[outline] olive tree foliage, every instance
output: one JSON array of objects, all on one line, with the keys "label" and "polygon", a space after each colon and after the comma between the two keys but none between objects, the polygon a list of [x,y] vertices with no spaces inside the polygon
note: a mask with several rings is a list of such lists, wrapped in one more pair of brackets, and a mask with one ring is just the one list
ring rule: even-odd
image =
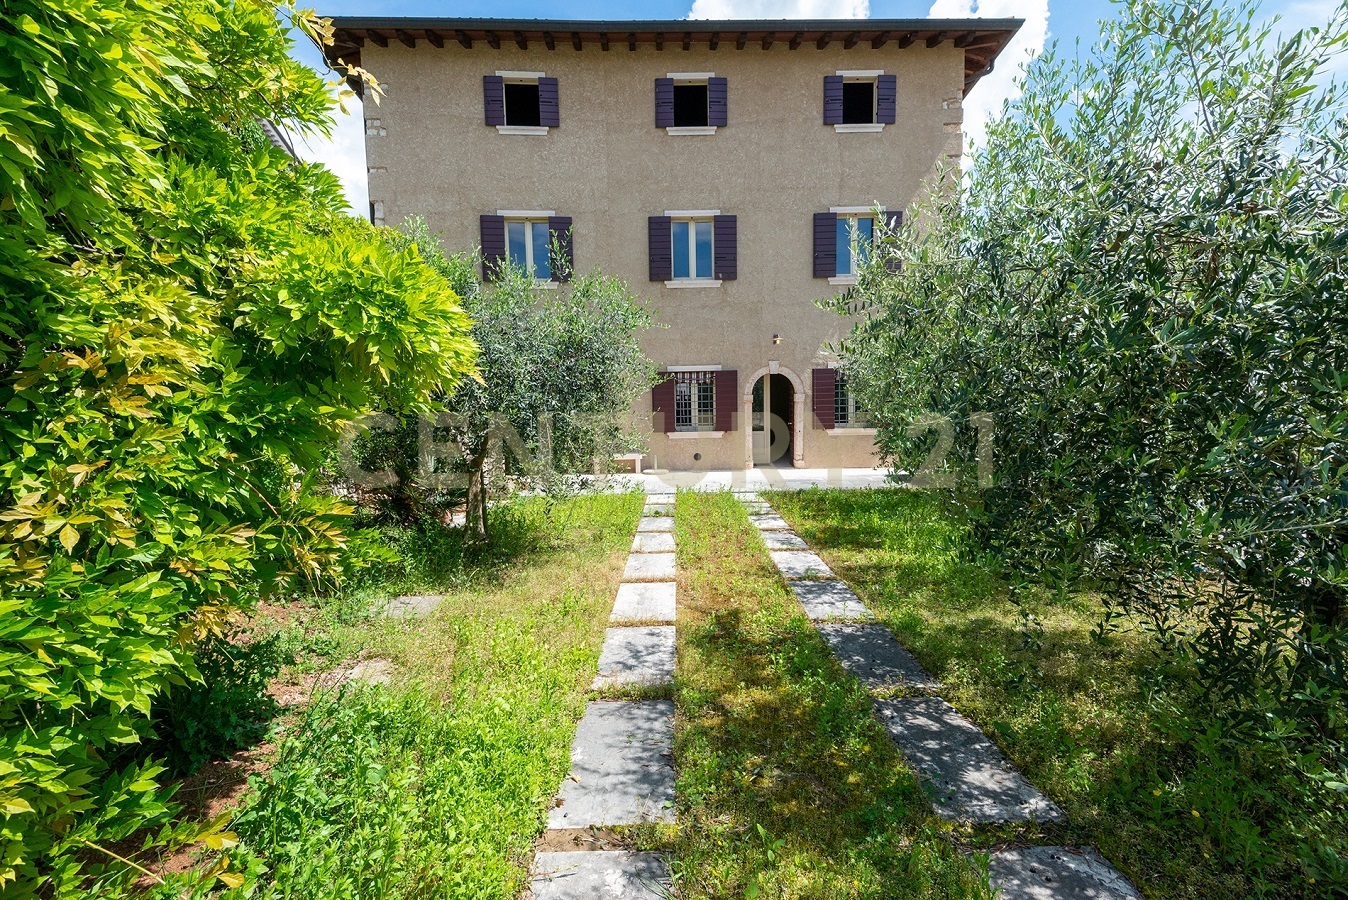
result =
[{"label": "olive tree foliage", "polygon": [[1143,623],[1169,653],[1193,667],[1209,700],[1247,734],[1268,733],[1341,743],[1345,735],[1348,560],[1348,304],[1345,300],[1348,176],[1339,92],[1324,76],[1325,63],[1344,51],[1344,9],[1323,28],[1282,36],[1257,28],[1255,6],[1125,0],[1092,57],[1046,52],[1027,71],[1023,95],[992,128],[962,187],[918,213],[919,224],[887,239],[903,268],[891,276],[877,262],[841,307],[863,316],[842,350],[889,460],[912,471],[921,466],[934,441],[920,417],[944,415],[959,429],[947,466],[972,488],[973,422],[990,416],[996,449],[990,488],[970,495],[975,528],[1013,567],[1032,579],[1105,587],[1114,625]]},{"label": "olive tree foliage", "polygon": [[[321,37],[327,24],[293,8],[248,0],[12,0],[0,21],[0,453],[0,897],[107,896],[143,874],[140,850],[205,839],[218,851],[233,843],[221,825],[171,827],[174,810],[159,777],[164,768],[127,749],[151,733],[157,704],[169,687],[197,677],[193,648],[261,596],[334,582],[354,563],[344,525],[351,509],[313,488],[317,468],[347,421],[373,408],[419,409],[471,370],[475,351],[453,289],[411,249],[392,250],[373,227],[348,217],[338,181],[321,167],[298,164],[268,144],[256,122],[261,116],[323,131],[332,101],[324,81],[288,55],[290,25]],[[241,883],[227,853],[214,860],[206,882]]]},{"label": "olive tree foliage", "polygon": [[[486,512],[489,495],[509,492],[505,477],[515,485],[552,492],[574,488],[573,473],[603,473],[614,454],[632,449],[639,440],[639,427],[630,414],[634,400],[654,384],[656,369],[639,345],[642,334],[654,324],[650,311],[622,281],[599,272],[567,273],[572,279],[553,288],[538,288],[528,273],[507,264],[485,287],[478,280],[474,253],[445,253],[423,219],[413,216],[389,239],[397,246],[414,246],[457,290],[472,320],[472,336],[479,349],[477,374],[443,395],[437,411],[414,422],[386,418],[370,431],[358,452],[363,470],[379,472],[375,494],[386,511],[405,518],[463,503],[470,537],[483,544],[489,541]],[[566,263],[554,252],[554,269]]]}]

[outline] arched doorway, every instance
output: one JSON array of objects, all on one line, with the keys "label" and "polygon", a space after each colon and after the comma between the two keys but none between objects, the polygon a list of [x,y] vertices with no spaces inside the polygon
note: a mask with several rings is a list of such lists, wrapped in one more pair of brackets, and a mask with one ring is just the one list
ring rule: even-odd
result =
[{"label": "arched doorway", "polygon": [[802,428],[804,396],[800,380],[787,370],[774,365],[757,373],[748,384],[745,398],[750,428],[746,433],[747,440],[746,453],[748,466],[799,466],[803,461]]}]

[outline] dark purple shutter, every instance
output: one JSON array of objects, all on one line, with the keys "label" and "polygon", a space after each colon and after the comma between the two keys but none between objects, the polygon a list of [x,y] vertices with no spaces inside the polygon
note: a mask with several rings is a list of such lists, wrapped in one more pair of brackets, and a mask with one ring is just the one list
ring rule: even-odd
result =
[{"label": "dark purple shutter", "polygon": [[675,381],[673,375],[666,375],[664,380],[654,386],[652,390],[653,430],[657,432],[672,432],[676,430],[675,421]]},{"label": "dark purple shutter", "polygon": [[713,248],[714,278],[722,280],[735,280],[737,276],[737,217],[732,215],[719,215],[713,217]]},{"label": "dark purple shutter", "polygon": [[710,77],[708,81],[708,126],[725,127],[728,123],[728,83],[725,77]]},{"label": "dark purple shutter", "polygon": [[[899,228],[902,224],[904,220],[904,213],[901,209],[900,211],[888,211],[885,213],[886,225],[889,230],[893,231]],[[901,261],[897,255],[892,252],[890,252],[885,261],[886,269],[890,274],[897,274],[901,269]]]},{"label": "dark purple shutter", "polygon": [[843,119],[843,76],[824,76],[823,121],[825,125],[841,124]]},{"label": "dark purple shutter", "polygon": [[505,124],[505,118],[503,77],[494,75],[483,76],[485,123],[489,126],[499,126]]},{"label": "dark purple shutter", "polygon": [[835,415],[835,396],[836,370],[829,368],[817,368],[812,370],[812,406],[816,427],[824,429],[832,429],[836,426]]},{"label": "dark purple shutter", "polygon": [[836,241],[837,215],[833,213],[815,213],[814,218],[814,277],[832,278],[837,274]]},{"label": "dark purple shutter", "polygon": [[540,124],[545,127],[560,127],[558,78],[552,77],[540,77],[538,81],[540,112]]},{"label": "dark purple shutter", "polygon": [[661,282],[671,280],[673,276],[672,263],[672,255],[671,218],[666,216],[650,216],[648,223],[649,280]]},{"label": "dark purple shutter", "polygon": [[558,253],[552,260],[552,281],[564,283],[570,281],[574,268],[573,237],[572,217],[555,217],[548,218],[549,240],[558,247]]},{"label": "dark purple shutter", "polygon": [[877,79],[876,87],[877,109],[877,123],[894,124],[896,120],[897,80],[896,75],[880,75]]},{"label": "dark purple shutter", "polygon": [[485,281],[493,281],[503,265],[506,256],[505,217],[494,215],[481,215],[480,220],[480,229],[483,275]]},{"label": "dark purple shutter", "polygon": [[672,78],[656,78],[655,83],[655,125],[659,128],[672,127],[674,123],[674,83]]},{"label": "dark purple shutter", "polygon": [[737,370],[718,370],[713,375],[715,430],[722,432],[734,431],[738,409],[738,399]]}]

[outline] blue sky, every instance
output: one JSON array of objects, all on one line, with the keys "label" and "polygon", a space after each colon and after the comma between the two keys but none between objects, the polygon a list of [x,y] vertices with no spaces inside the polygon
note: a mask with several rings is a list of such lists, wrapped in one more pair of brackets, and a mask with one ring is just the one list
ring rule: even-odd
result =
[{"label": "blue sky", "polygon": [[[1097,22],[1114,14],[1110,0],[639,0],[547,0],[460,0],[453,4],[423,0],[315,0],[319,14],[334,16],[431,16],[574,19],[789,18],[1015,17],[1027,20],[1014,42],[1003,53],[994,72],[980,81],[966,101],[965,129],[970,141],[981,142],[988,118],[1001,110],[1004,101],[1018,95],[1014,77],[1022,65],[1054,40],[1067,47],[1079,40],[1084,52],[1098,37]],[[353,210],[362,215],[367,210],[362,115],[358,102],[347,117],[337,114],[332,138],[303,140],[298,148],[302,156],[326,163],[343,181]],[[1324,24],[1342,0],[1265,0],[1261,12],[1266,16],[1279,16],[1288,29]],[[312,65],[322,65],[317,53],[308,45],[297,48],[297,54]]]}]

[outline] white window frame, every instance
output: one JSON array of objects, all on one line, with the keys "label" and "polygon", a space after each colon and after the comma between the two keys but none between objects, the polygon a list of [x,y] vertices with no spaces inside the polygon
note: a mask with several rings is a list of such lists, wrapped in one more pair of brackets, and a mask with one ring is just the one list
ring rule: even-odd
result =
[{"label": "white window frame", "polygon": [[[546,227],[549,219],[556,215],[555,210],[498,210],[497,214],[505,220],[506,245],[506,259],[509,260],[509,225],[513,222],[522,222],[527,226],[541,221]],[[532,274],[533,266],[533,227],[525,227],[525,251],[528,262],[527,270]],[[535,277],[532,281],[535,288],[544,289],[557,289],[558,283],[551,279],[539,279]],[[552,262],[549,247],[549,269],[551,274]]]},{"label": "white window frame", "polygon": [[[676,276],[664,283],[667,288],[687,288],[720,287],[723,281],[715,278],[715,231],[714,218],[721,214],[721,210],[665,210],[663,214],[671,219],[671,274],[673,274],[673,226],[675,222],[690,222],[689,235],[689,247],[690,275],[682,278]],[[709,279],[696,277],[696,229],[691,225],[698,222],[708,222],[712,229],[712,265],[713,277]]]},{"label": "white window frame", "polygon": [[[715,377],[713,369],[679,367],[679,371],[691,373],[701,373],[712,376],[708,379],[688,380],[675,380],[675,428],[672,434],[709,436],[715,434],[716,408],[715,385]],[[686,401],[689,407],[689,424],[680,425],[678,421],[680,400],[680,393],[686,395]]]},{"label": "white window frame", "polygon": [[854,83],[868,82],[872,83],[872,123],[835,123],[833,127],[837,133],[876,133],[884,131],[885,123],[878,122],[878,78],[887,73],[883,70],[837,70],[835,74],[843,78],[844,84],[849,82]]},{"label": "white window frame", "polygon": [[[829,212],[836,214],[839,219],[847,219],[850,223],[849,229],[851,236],[850,247],[853,254],[856,246],[857,230],[856,220],[860,218],[868,218],[872,220],[872,241],[873,243],[880,218],[886,211],[884,206],[832,207]],[[852,274],[837,274],[837,262],[835,257],[835,275],[828,279],[830,285],[839,286],[853,285],[857,283],[856,263],[854,255],[851,261]]]},{"label": "white window frame", "polygon": [[[675,86],[703,84],[708,86],[711,78],[716,77],[714,72],[669,72],[665,76],[672,80]],[[719,127],[708,124],[704,126],[668,126],[664,129],[669,136],[688,136],[713,135],[717,133]],[[708,109],[708,119],[711,113]]]},{"label": "white window frame", "polygon": [[[869,424],[856,424],[857,406],[855,397],[847,386],[846,380],[840,371],[835,376],[833,406],[835,413],[835,427],[827,430],[829,434],[866,434],[873,435],[877,433],[876,429]],[[841,388],[846,399],[846,410],[847,422],[839,423],[836,418],[837,410],[837,392]],[[836,366],[829,367],[836,370]]]},{"label": "white window frame", "polygon": [[[504,84],[537,84],[547,73],[537,72],[497,70],[495,74],[503,79],[502,86],[502,104],[503,116],[509,119],[509,112],[506,105],[504,88]],[[528,126],[504,124],[496,126],[498,133],[510,135],[547,135],[550,131],[549,126]]]}]

